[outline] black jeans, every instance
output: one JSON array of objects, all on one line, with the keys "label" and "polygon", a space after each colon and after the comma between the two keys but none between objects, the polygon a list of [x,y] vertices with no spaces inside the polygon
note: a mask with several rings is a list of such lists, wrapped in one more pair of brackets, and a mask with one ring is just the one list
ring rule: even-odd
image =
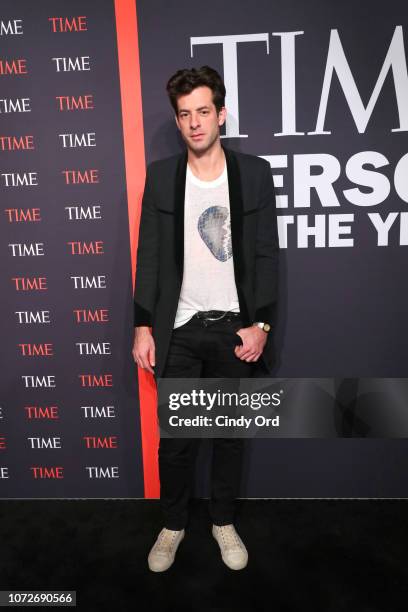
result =
[{"label": "black jeans", "polygon": [[[253,374],[255,363],[241,360],[234,354],[234,347],[243,343],[236,331],[244,326],[239,315],[228,314],[219,321],[208,321],[198,318],[199,313],[185,324],[173,330],[167,360],[162,376],[180,378],[250,378]],[[188,507],[193,479],[196,453],[200,438],[189,439],[183,438],[161,438],[159,447],[160,502],[164,518],[164,526],[173,530],[180,530],[186,526],[188,518]],[[245,439],[231,438],[212,438],[211,497],[209,506],[210,516],[215,525],[234,523],[235,501],[239,495]]]}]

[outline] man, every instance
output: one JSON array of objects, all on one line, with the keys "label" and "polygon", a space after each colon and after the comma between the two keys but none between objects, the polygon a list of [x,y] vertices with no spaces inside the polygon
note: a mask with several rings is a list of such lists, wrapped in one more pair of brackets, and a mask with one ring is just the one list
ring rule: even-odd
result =
[{"label": "man", "polygon": [[[137,365],[160,377],[244,378],[254,376],[256,366],[268,374],[272,366],[272,344],[269,331],[274,326],[277,295],[278,242],[273,181],[269,164],[260,158],[231,151],[220,144],[220,128],[226,120],[225,87],[219,74],[205,65],[199,69],[181,69],[168,80],[167,91],[175,113],[176,124],[186,145],[186,151],[182,154],[152,163],[148,166],[141,215],[134,300],[135,337],[133,355]],[[160,500],[165,524],[149,554],[148,562],[151,571],[165,571],[173,562],[177,548],[184,536],[188,515],[189,488],[193,466],[192,457],[199,439],[161,438],[159,449]],[[213,444],[210,512],[213,524],[212,532],[220,547],[223,561],[232,569],[241,569],[247,565],[248,553],[233,524],[235,503],[239,491],[244,439],[215,439]]]}]

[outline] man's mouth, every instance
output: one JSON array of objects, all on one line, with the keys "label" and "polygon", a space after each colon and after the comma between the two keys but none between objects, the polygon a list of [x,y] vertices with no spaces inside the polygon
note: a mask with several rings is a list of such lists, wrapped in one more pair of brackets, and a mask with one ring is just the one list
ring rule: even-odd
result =
[{"label": "man's mouth", "polygon": [[203,134],[201,133],[197,134],[193,134],[190,136],[194,139],[197,139],[203,137]]}]

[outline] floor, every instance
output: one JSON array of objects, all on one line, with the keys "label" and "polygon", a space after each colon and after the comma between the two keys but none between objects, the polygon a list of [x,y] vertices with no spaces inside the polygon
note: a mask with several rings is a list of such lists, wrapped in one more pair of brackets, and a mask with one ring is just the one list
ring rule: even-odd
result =
[{"label": "floor", "polygon": [[407,609],[408,595],[408,504],[406,500],[239,500],[236,527],[248,549],[249,563],[243,571],[233,571],[224,565],[212,535],[206,500],[192,499],[189,524],[173,565],[168,571],[158,574],[148,570],[147,555],[162,526],[158,500],[103,500],[3,500],[0,505],[0,590],[77,590],[77,608],[84,610],[125,610],[214,612],[235,610],[290,612],[310,609],[328,612],[394,612]]}]

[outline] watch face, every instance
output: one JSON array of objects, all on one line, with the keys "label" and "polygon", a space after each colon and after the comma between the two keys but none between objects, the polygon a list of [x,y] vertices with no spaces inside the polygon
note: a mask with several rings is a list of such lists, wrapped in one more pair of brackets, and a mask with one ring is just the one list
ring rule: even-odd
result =
[{"label": "watch face", "polygon": [[263,327],[264,331],[269,332],[271,328],[271,326],[267,323],[265,323]]}]

